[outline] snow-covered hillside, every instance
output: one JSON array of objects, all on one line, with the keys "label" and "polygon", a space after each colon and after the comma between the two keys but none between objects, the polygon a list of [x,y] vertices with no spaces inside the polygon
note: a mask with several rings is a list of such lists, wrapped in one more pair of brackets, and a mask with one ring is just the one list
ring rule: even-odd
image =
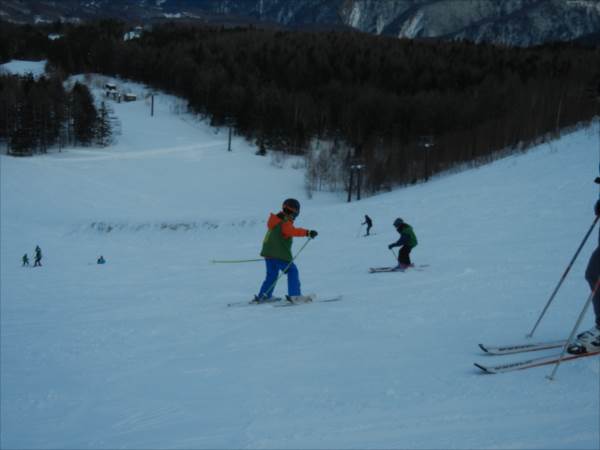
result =
[{"label": "snow-covered hillside", "polygon": [[35,78],[39,77],[45,73],[45,69],[46,61],[32,61],[18,60],[14,60],[0,65],[0,74],[19,74],[23,75],[30,74]]},{"label": "snow-covered hillside", "polygon": [[[348,204],[342,194],[318,193],[308,200],[303,185],[304,173],[298,161],[255,156],[255,147],[237,138],[227,153],[227,133],[210,128],[183,114],[175,114],[177,99],[159,93],[154,118],[146,101],[112,104],[124,130],[116,146],[104,149],[81,148],[30,158],[1,157],[0,448],[571,448],[592,449],[600,446],[600,357],[563,363],[554,382],[546,379],[551,366],[496,376],[480,374],[472,363],[515,358],[482,356],[477,343],[523,342],[593,219],[592,207],[599,194],[591,182],[598,172],[598,128],[591,127],[493,164]],[[228,308],[226,303],[251,299],[264,277],[264,263],[214,264],[210,260],[257,258],[269,212],[276,212],[286,197],[297,197],[303,205],[297,225],[320,231],[297,258],[303,290],[324,296],[343,294],[343,301],[279,308],[268,305]],[[540,340],[567,337],[589,293],[582,273],[599,236],[594,232],[535,335]],[[369,275],[367,267],[393,264],[387,245],[399,237],[391,224],[397,216],[412,224],[420,242],[412,255],[415,263],[430,264],[424,271]],[[21,256],[38,245],[44,251],[43,268],[21,268]],[[373,237],[362,237],[364,213],[374,219]],[[285,294],[285,281],[281,280],[275,293]],[[131,84],[128,88],[143,94],[145,87]],[[107,259],[106,265],[94,264],[100,254]],[[592,326],[591,312],[581,327]],[[296,238],[296,251],[306,241]]]}]

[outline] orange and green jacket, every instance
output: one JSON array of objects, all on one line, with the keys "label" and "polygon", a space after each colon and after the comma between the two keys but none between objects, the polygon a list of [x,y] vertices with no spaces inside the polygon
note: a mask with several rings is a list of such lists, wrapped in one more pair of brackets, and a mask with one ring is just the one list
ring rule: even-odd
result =
[{"label": "orange and green jacket", "polygon": [[275,258],[289,262],[293,259],[291,251],[293,237],[303,237],[308,236],[309,230],[302,228],[298,228],[294,227],[292,219],[281,212],[276,215],[271,213],[267,223],[268,230],[263,241],[263,245],[260,255],[266,258]]}]

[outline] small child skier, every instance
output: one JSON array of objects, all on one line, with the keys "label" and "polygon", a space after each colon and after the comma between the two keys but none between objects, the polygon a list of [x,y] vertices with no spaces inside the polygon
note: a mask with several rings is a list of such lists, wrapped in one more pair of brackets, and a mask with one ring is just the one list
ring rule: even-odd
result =
[{"label": "small child skier", "polygon": [[412,266],[410,258],[410,254],[413,248],[417,246],[418,243],[417,238],[411,226],[403,221],[401,218],[398,218],[392,223],[400,235],[400,238],[396,242],[389,245],[388,247],[390,250],[394,247],[401,246],[398,256],[398,266],[395,266],[397,270],[403,271]]},{"label": "small child skier", "polygon": [[31,265],[29,263],[29,259],[27,254],[24,254],[22,258],[22,265],[23,267]]},{"label": "small child skier", "polygon": [[290,198],[283,201],[282,211],[277,214],[270,214],[267,224],[268,230],[263,241],[261,256],[265,258],[266,268],[266,276],[258,294],[254,299],[254,303],[267,302],[272,298],[273,291],[280,271],[286,272],[288,285],[288,296],[293,300],[304,300],[302,297],[298,270],[293,261],[291,250],[293,237],[308,237],[313,239],[318,235],[317,231],[294,227],[294,221],[300,213],[300,204],[297,199]]}]

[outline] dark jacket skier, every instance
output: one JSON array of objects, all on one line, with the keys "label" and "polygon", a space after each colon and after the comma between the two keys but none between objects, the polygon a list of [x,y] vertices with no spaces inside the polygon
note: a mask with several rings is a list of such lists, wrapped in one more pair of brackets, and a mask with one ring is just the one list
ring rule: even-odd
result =
[{"label": "dark jacket skier", "polygon": [[[593,294],[592,300],[595,317],[595,326],[588,330],[578,335],[573,344],[569,346],[568,351],[576,354],[581,353],[592,352],[600,350],[600,243],[593,252],[589,260],[585,273],[585,278]],[[600,199],[595,203],[594,212],[597,217],[600,217]]]},{"label": "dark jacket skier", "polygon": [[370,232],[370,228],[371,229],[373,224],[371,218],[367,215],[365,215],[365,221],[360,225],[367,225],[367,228],[365,236],[369,236]]},{"label": "dark jacket skier", "polygon": [[36,246],[35,251],[34,267],[38,266],[42,266],[41,262],[42,258],[42,254],[41,250],[39,246]]}]

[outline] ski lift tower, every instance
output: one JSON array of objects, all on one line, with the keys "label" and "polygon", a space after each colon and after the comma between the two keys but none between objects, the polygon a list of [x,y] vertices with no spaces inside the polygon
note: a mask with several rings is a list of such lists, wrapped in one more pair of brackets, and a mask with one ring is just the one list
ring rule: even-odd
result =
[{"label": "ski lift tower", "polygon": [[351,202],[352,192],[355,179],[356,180],[357,198],[355,199],[360,200],[361,196],[361,191],[360,191],[362,180],[362,172],[365,168],[364,163],[359,159],[354,159],[350,166],[350,176],[348,190],[348,202]]},{"label": "ski lift tower", "polygon": [[156,91],[152,90],[146,96],[146,98],[150,97],[150,116],[153,117],[154,115],[155,96],[158,95]]}]

